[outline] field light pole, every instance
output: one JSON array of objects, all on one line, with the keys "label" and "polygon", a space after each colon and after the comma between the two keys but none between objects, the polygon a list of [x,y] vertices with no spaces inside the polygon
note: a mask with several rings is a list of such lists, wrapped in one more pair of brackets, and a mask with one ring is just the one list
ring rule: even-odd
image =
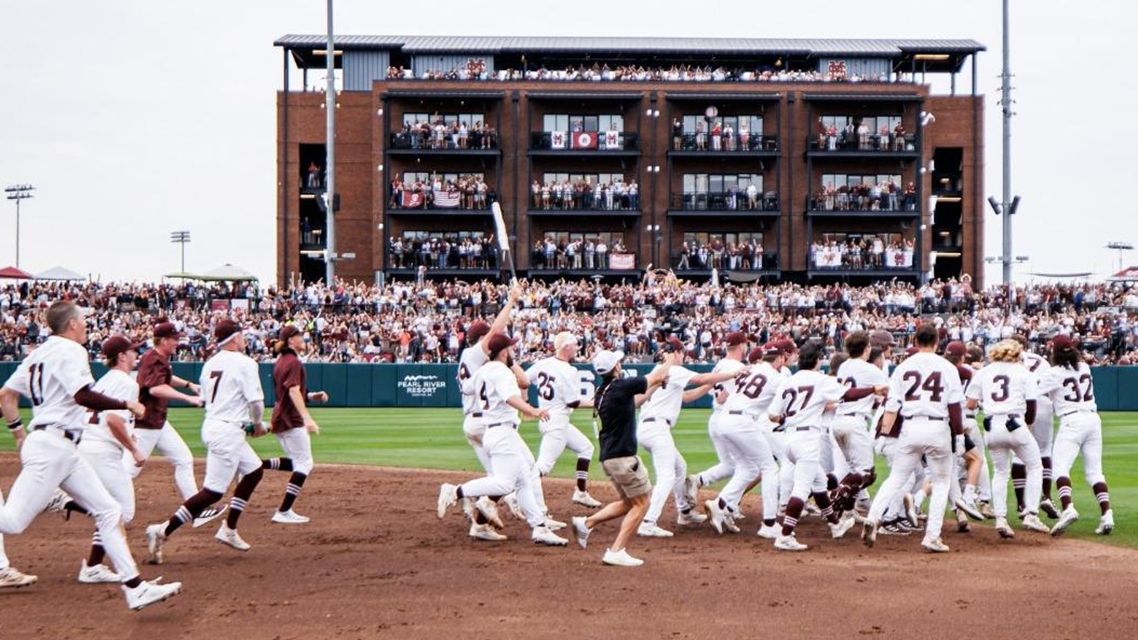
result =
[{"label": "field light pole", "polygon": [[1133,250],[1135,245],[1124,242],[1109,242],[1105,247],[1109,249],[1118,251],[1119,271],[1122,271],[1123,267],[1123,252]]},{"label": "field light pole", "polygon": [[13,185],[4,189],[8,200],[15,200],[16,208],[16,231],[15,238],[16,242],[15,265],[17,269],[20,267],[20,202],[25,199],[29,199],[33,197],[34,186],[25,184]]},{"label": "field light pole", "polygon": [[336,99],[334,71],[335,67],[335,55],[333,35],[333,0],[327,0],[326,101],[325,105],[327,126],[326,135],[326,182],[324,195],[326,204],[325,257],[325,283],[329,286],[334,285],[336,251],[334,225],[335,209],[335,121]]},{"label": "field light pole", "polygon": [[181,246],[181,266],[180,273],[184,275],[185,273],[185,245],[191,241],[190,236],[190,231],[186,230],[176,231],[170,233],[170,242],[182,245]]},{"label": "field light pole", "polygon": [[1003,183],[1001,207],[1003,214],[1003,247],[1002,254],[1003,282],[1010,292],[1013,260],[1012,249],[1012,215],[1015,209],[1011,193],[1011,124],[1012,112],[1009,32],[1009,0],[1002,0],[1003,16],[1003,64],[1001,77],[1002,134],[1002,155]]}]

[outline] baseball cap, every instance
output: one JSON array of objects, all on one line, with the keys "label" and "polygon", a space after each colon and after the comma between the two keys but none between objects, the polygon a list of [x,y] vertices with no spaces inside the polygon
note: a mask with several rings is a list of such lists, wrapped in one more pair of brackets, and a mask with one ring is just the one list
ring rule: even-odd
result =
[{"label": "baseball cap", "polygon": [[683,342],[674,335],[669,335],[663,346],[664,351],[669,353],[680,352],[685,352],[686,348]]},{"label": "baseball cap", "polygon": [[513,339],[502,333],[493,333],[487,339],[487,349],[492,360],[503,350],[515,344],[518,339]]},{"label": "baseball cap", "polygon": [[740,331],[735,331],[727,334],[725,338],[725,344],[729,347],[735,346],[747,343],[749,340],[748,336],[744,333]]},{"label": "baseball cap", "polygon": [[785,354],[793,354],[798,350],[796,345],[792,339],[787,338],[783,338],[767,344],[772,344]]},{"label": "baseball cap", "polygon": [[471,346],[484,336],[490,333],[491,327],[488,323],[483,320],[475,320],[470,326],[467,331],[467,341]]},{"label": "baseball cap", "polygon": [[145,344],[144,342],[133,343],[123,335],[115,335],[104,340],[101,346],[101,351],[103,355],[109,362],[113,362],[120,354],[130,350],[137,350]]},{"label": "baseball cap", "polygon": [[153,334],[154,339],[171,338],[177,338],[182,337],[180,333],[172,322],[161,322],[154,327]]},{"label": "baseball cap", "polygon": [[967,347],[962,341],[950,341],[945,348],[945,356],[950,356],[960,358],[967,356]]},{"label": "baseball cap", "polygon": [[605,375],[612,371],[622,360],[625,354],[621,351],[601,350],[596,353],[593,358],[592,363],[595,372],[599,375]]},{"label": "baseball cap", "polygon": [[219,321],[216,325],[213,332],[214,338],[219,347],[227,342],[241,331],[240,326],[232,320],[226,318]]},{"label": "baseball cap", "polygon": [[554,339],[554,349],[558,351],[565,346],[569,344],[577,344],[578,341],[575,335],[568,331],[564,331],[557,334]]},{"label": "baseball cap", "polygon": [[1058,334],[1052,338],[1051,343],[1053,351],[1061,351],[1076,349],[1076,343],[1068,336],[1062,334]]},{"label": "baseball cap", "polygon": [[883,330],[874,330],[870,335],[870,345],[878,347],[887,347],[895,345],[895,341],[893,336],[890,332]]},{"label": "baseball cap", "polygon": [[911,356],[919,352],[919,349],[915,346],[911,346],[906,349],[905,354],[906,352],[906,356]]},{"label": "baseball cap", "polygon": [[285,325],[279,330],[278,339],[286,343],[291,338],[301,333],[299,329],[293,325]]}]

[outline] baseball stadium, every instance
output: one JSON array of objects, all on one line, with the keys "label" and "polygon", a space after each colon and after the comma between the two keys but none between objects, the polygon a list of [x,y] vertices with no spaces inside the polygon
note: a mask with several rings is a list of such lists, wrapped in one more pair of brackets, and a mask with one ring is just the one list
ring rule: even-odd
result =
[{"label": "baseball stadium", "polygon": [[[881,637],[1118,638],[1136,635],[1128,594],[1138,587],[1138,270],[1123,266],[1133,223],[1052,203],[1059,180],[1011,170],[1018,110],[1064,97],[1036,69],[1022,71],[1023,93],[1012,84],[1012,18],[1032,25],[1022,58],[1064,69],[1035,39],[1064,14],[974,2],[976,18],[938,17],[932,8],[872,0],[867,21],[841,25],[843,6],[827,2],[835,20],[732,20],[754,9],[739,5],[705,24],[692,8],[589,6],[570,31],[542,25],[537,5],[515,1],[480,24],[477,7],[421,8],[432,20],[331,0],[309,6],[204,7],[203,12],[120,6],[73,8],[84,32],[37,8],[0,9],[25,28],[8,45],[44,101],[10,100],[0,136],[17,142],[0,166],[14,208],[15,233],[1,244],[0,319],[0,407],[9,435],[0,436],[0,639],[172,636],[258,638],[542,638]],[[1025,115],[1022,154],[1031,169],[1047,154],[1083,166],[1078,149]],[[67,76],[108,124],[58,123]],[[135,70],[130,85],[107,86],[81,72],[80,50]],[[195,89],[167,82],[191,61],[226,66]],[[92,187],[128,154],[138,164],[129,186]],[[76,219],[69,209],[102,193],[109,202]],[[151,251],[178,245],[177,269]],[[1035,207],[1063,213],[1034,224]]]}]

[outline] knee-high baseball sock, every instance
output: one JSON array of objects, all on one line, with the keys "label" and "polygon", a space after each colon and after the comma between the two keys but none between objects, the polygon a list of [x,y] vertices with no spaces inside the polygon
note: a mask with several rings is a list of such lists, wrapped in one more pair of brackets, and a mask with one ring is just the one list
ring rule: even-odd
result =
[{"label": "knee-high baseball sock", "polygon": [[836,489],[839,485],[839,481],[836,475],[832,473],[827,473],[826,476],[827,480],[827,484],[826,488],[828,491],[832,491]]},{"label": "knee-high baseball sock", "polygon": [[1042,457],[1041,459],[1043,468],[1042,477],[1042,496],[1044,500],[1052,500],[1051,492],[1052,482],[1052,459],[1049,457]]},{"label": "knee-high baseball sock", "polygon": [[1094,483],[1092,488],[1100,507],[1101,513],[1106,514],[1111,508],[1107,484],[1104,482]]},{"label": "knee-high baseball sock", "polygon": [[1024,490],[1026,483],[1027,472],[1025,464],[1013,463],[1011,469],[1011,476],[1016,502],[1017,512],[1022,512],[1024,509]]},{"label": "knee-high baseball sock", "polygon": [[816,504],[820,510],[822,518],[828,522],[836,524],[839,520],[840,513],[835,510],[827,491],[821,491],[812,493]]},{"label": "knee-high baseball sock", "polygon": [[1061,509],[1065,510],[1070,506],[1072,501],[1071,492],[1072,491],[1070,478],[1061,475],[1056,481],[1056,485],[1058,492],[1060,501]]},{"label": "knee-high baseball sock", "polygon": [[105,556],[105,551],[102,543],[101,534],[96,530],[92,538],[92,544],[89,556],[87,562],[87,566],[92,567],[102,563]]},{"label": "knee-high baseball sock", "polygon": [[241,514],[248,504],[247,502],[263,475],[262,469],[256,469],[249,474],[245,475],[237,485],[230,503],[230,507],[227,517],[227,526],[231,529],[236,529]]},{"label": "knee-high baseball sock", "polygon": [[875,468],[870,468],[867,473],[863,474],[863,483],[861,489],[866,489],[873,485],[877,478],[875,471]]},{"label": "knee-high baseball sock", "polygon": [[586,458],[578,458],[576,462],[576,486],[579,491],[587,491],[587,486],[588,472],[590,464],[590,459]]},{"label": "knee-high baseball sock", "polygon": [[293,471],[293,463],[291,458],[283,457],[277,458],[262,459],[262,469],[266,470]]},{"label": "knee-high baseball sock", "polygon": [[71,514],[75,513],[89,516],[90,514],[86,509],[81,506],[74,500],[68,500],[64,505],[65,518],[69,520]]},{"label": "knee-high baseball sock", "polygon": [[786,510],[783,521],[782,531],[782,535],[787,536],[794,534],[797,523],[805,505],[802,499],[795,497],[791,497],[787,503]]},{"label": "knee-high baseball sock", "polygon": [[164,535],[169,536],[185,523],[191,522],[208,507],[214,504],[222,498],[222,494],[203,488],[183,504],[166,523]]},{"label": "knee-high baseball sock", "polygon": [[285,490],[285,495],[283,499],[279,510],[282,512],[290,511],[308,475],[294,471],[291,476]]}]

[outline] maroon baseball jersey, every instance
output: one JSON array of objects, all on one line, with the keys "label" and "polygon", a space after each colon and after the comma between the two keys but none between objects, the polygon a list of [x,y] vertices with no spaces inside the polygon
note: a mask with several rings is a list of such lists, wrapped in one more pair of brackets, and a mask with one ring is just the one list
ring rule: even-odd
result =
[{"label": "maroon baseball jersey", "polygon": [[150,392],[151,388],[163,385],[169,385],[172,380],[172,368],[167,357],[155,349],[151,349],[141,357],[138,367],[137,381],[139,386],[140,392],[139,402],[145,406],[145,413],[143,417],[136,420],[135,428],[150,429],[161,429],[167,421],[168,400],[154,396]]},{"label": "maroon baseball jersey", "polygon": [[302,397],[307,398],[306,379],[306,372],[303,365],[294,351],[286,348],[282,352],[274,366],[273,373],[273,379],[276,403],[272,413],[271,422],[272,431],[276,433],[303,427],[303,418],[288,391],[292,387],[299,387]]}]

